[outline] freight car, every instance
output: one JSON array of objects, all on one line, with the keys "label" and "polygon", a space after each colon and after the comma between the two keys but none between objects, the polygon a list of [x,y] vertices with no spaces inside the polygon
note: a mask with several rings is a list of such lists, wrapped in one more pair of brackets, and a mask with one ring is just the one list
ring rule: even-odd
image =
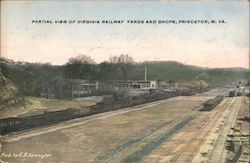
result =
[{"label": "freight car", "polygon": [[2,119],[0,119],[0,134],[4,135],[5,134],[10,132],[23,130],[39,126],[46,125],[63,121],[79,117],[83,116],[87,116],[90,112],[90,108],[76,109],[69,108],[65,110],[56,111],[52,112],[45,112],[42,114],[32,116],[24,117],[13,117]]},{"label": "freight car", "polygon": [[229,97],[234,97],[236,93],[236,90],[230,90],[229,93]]},{"label": "freight car", "polygon": [[211,111],[213,109],[222,102],[223,98],[223,96],[216,96],[216,97],[207,101],[203,104],[203,108],[199,110],[202,111]]}]

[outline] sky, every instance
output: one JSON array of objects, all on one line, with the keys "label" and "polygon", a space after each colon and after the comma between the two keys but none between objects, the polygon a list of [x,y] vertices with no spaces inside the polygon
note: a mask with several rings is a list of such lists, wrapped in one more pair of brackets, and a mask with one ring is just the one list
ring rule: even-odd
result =
[{"label": "sky", "polygon": [[[217,67],[240,67],[249,68],[249,2],[244,0],[240,1],[237,0],[225,1],[117,1],[25,1],[1,1],[1,56],[17,61],[38,62],[44,63],[49,62],[55,65],[65,64],[69,58],[81,55],[88,55],[98,63],[105,61],[111,56],[126,54],[134,58],[135,62],[152,61],[176,61],[186,64],[212,68]],[[174,20],[177,22],[180,20],[217,20],[216,24],[143,24],[132,24],[128,23],[118,24],[86,24],[82,23],[62,24],[32,23],[32,20],[49,20],[53,21],[58,20],[131,20]],[[227,23],[218,23],[218,20],[223,20]]]}]

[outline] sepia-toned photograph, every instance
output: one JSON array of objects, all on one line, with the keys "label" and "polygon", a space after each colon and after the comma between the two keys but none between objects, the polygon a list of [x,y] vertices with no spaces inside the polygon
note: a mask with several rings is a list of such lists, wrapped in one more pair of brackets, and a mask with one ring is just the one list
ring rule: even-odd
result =
[{"label": "sepia-toned photograph", "polygon": [[125,0],[81,0],[1,0],[0,83],[0,163],[7,163],[250,163],[250,68],[249,45],[249,0],[139,0],[135,1]]}]

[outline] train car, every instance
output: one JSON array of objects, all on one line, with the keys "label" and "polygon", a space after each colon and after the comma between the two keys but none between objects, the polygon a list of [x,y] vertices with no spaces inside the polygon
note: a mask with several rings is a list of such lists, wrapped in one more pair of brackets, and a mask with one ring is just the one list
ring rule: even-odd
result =
[{"label": "train car", "polygon": [[12,118],[0,119],[0,133],[1,135],[7,133],[18,130],[22,128],[23,120],[22,118],[14,118],[10,117]]},{"label": "train car", "polygon": [[89,109],[86,109],[84,112],[79,110],[80,109],[75,109],[69,108],[69,109],[51,112],[45,112],[42,114],[35,115],[31,116],[23,117],[14,117],[2,119],[0,119],[0,134],[3,135],[10,132],[23,130],[44,125],[55,123],[71,119],[75,118],[89,114]]},{"label": "train car", "polygon": [[223,98],[223,96],[216,96],[216,97],[207,101],[203,104],[203,108],[199,110],[202,111],[211,111],[213,109],[222,102]]},{"label": "train car", "polygon": [[229,93],[229,97],[234,97],[236,93],[236,90],[230,90]]}]

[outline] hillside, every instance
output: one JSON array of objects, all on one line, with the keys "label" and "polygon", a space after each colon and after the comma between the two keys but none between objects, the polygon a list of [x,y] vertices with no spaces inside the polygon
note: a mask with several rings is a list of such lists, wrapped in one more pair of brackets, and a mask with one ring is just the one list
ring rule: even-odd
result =
[{"label": "hillside", "polygon": [[177,62],[169,61],[162,61],[160,62],[157,61],[153,62],[146,62],[142,64],[138,64],[134,65],[134,67],[129,70],[129,78],[136,79],[144,79],[144,70],[146,66],[147,68],[148,79],[153,80],[167,80],[165,81],[174,80],[180,82],[188,82],[196,80],[203,80],[210,84],[212,86],[221,86],[225,84],[229,84],[237,80],[243,79],[247,79],[247,78],[250,74],[249,70],[241,68],[205,68],[188,65],[185,65]]},{"label": "hillside", "polygon": [[[238,68],[206,68],[189,65],[187,65],[173,61],[151,61],[140,63],[134,63],[126,65],[121,63],[116,63],[104,62],[99,64],[91,63],[83,63],[67,64],[59,66],[49,64],[21,62],[16,62],[4,58],[0,58],[0,67],[4,76],[11,80],[22,94],[28,96],[40,96],[40,88],[42,84],[50,80],[61,78],[74,79],[104,80],[121,80],[125,79],[130,80],[144,80],[144,75],[145,67],[147,67],[147,80],[153,80],[176,81],[180,83],[188,83],[203,80],[211,86],[223,86],[239,80],[246,79],[250,76],[250,72],[248,69]],[[124,69],[126,72],[126,76],[124,76]]]},{"label": "hillside", "polygon": [[2,73],[0,72],[0,104],[0,110],[6,108],[8,106],[10,106],[18,104],[22,102],[22,98],[21,98],[17,89],[15,86],[8,78],[4,77]]},{"label": "hillside", "polygon": [[169,80],[184,81],[188,81],[194,79],[193,77],[197,76],[198,75],[204,71],[204,69],[199,67],[191,66],[182,64],[177,62],[169,61],[164,61],[160,62],[154,61],[156,62],[146,62],[142,64],[136,64],[129,74],[131,74],[131,78],[133,78],[135,79],[139,77],[139,78],[144,79],[144,70],[146,66],[147,68],[148,79],[155,80]]}]

